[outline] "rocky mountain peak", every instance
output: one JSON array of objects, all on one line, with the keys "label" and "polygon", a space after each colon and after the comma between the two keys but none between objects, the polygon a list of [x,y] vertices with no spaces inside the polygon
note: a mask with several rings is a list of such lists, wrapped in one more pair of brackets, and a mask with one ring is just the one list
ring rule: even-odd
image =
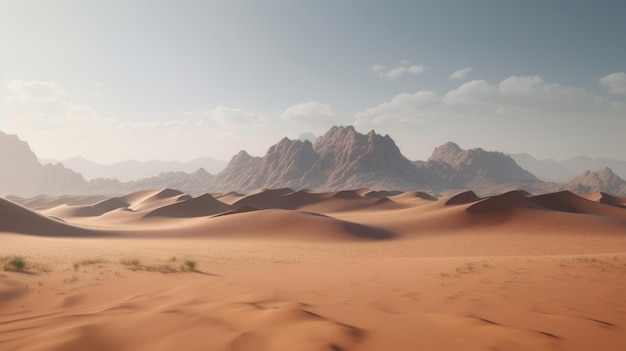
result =
[{"label": "rocky mountain peak", "polygon": [[596,172],[590,171],[586,171],[577,176],[565,184],[568,186],[573,187],[580,192],[604,192],[623,196],[626,192],[626,181],[625,181],[613,172],[611,168],[606,167]]},{"label": "rocky mountain peak", "polygon": [[448,142],[435,148],[431,156],[428,160],[439,161],[450,163],[455,159],[456,159],[458,155],[464,151],[456,143],[452,142]]}]

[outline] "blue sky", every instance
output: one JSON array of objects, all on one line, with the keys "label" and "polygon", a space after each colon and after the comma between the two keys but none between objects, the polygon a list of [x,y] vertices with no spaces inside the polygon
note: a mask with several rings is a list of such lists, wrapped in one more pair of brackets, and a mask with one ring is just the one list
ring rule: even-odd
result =
[{"label": "blue sky", "polygon": [[258,156],[285,135],[293,138],[306,131],[319,135],[333,125],[353,124],[361,133],[372,129],[392,136],[409,159],[426,159],[434,147],[452,139],[464,148],[479,147],[507,152],[528,152],[537,157],[562,159],[580,154],[624,159],[623,132],[626,128],[626,23],[626,2],[617,1],[308,1],[22,1],[0,1],[0,130],[25,138],[39,156],[60,159],[81,155],[103,163],[131,159],[186,160],[206,156],[227,160],[242,148]]}]

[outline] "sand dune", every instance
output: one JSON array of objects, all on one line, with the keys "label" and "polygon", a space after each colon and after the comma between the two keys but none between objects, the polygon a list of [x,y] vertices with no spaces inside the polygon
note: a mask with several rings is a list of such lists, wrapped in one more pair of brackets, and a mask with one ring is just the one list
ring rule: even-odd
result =
[{"label": "sand dune", "polygon": [[62,196],[46,196],[42,195],[31,198],[23,198],[15,196],[8,196],[5,198],[25,207],[36,210],[41,210],[63,205],[79,206],[80,205],[90,205],[100,201],[104,201],[108,200],[106,197],[98,195],[78,196],[70,196],[66,195]]},{"label": "sand dune", "polygon": [[453,196],[449,197],[445,202],[446,205],[455,205],[466,204],[478,201],[481,199],[472,191],[466,191],[468,192],[463,192]]},{"label": "sand dune", "polygon": [[[214,217],[200,221],[189,222],[185,225],[181,224],[174,236],[179,237],[195,237],[269,239],[314,241],[328,241],[364,239],[389,239],[393,238],[393,233],[377,228],[338,219],[320,214],[308,212],[276,209],[249,211]],[[163,234],[169,234],[169,231]]]},{"label": "sand dune", "polygon": [[436,198],[424,192],[416,191],[406,191],[408,192],[403,192],[399,194],[388,196],[390,198],[394,200],[405,200],[420,199],[432,201],[438,200]]},{"label": "sand dune", "polygon": [[609,216],[624,220],[626,223],[626,211],[604,203],[591,201],[567,191],[562,192],[542,195],[531,197],[532,201],[542,206],[553,210],[572,213],[597,215],[605,217]]},{"label": "sand dune", "polygon": [[508,215],[517,210],[527,209],[542,210],[545,208],[530,200],[525,193],[518,191],[512,191],[503,194],[487,198],[469,206],[467,209],[468,213],[487,215],[502,219],[504,215]]},{"label": "sand dune", "polygon": [[187,200],[192,197],[177,190],[169,189],[163,189],[161,190],[148,190],[136,192],[119,198],[130,204],[129,208],[139,212],[152,210],[181,201]]},{"label": "sand dune", "polygon": [[262,209],[274,208],[276,202],[282,197],[286,195],[295,192],[289,188],[281,188],[279,189],[260,189],[249,194],[250,195],[245,196],[232,204],[233,207],[238,207],[249,206],[257,208]]},{"label": "sand dune", "polygon": [[375,190],[368,188],[363,188],[359,189],[356,189],[355,192],[357,192],[360,196],[365,197],[379,198],[382,197],[389,197],[399,195],[403,193],[402,191],[391,191],[379,190]]},{"label": "sand dune", "polygon": [[[0,328],[0,350],[272,350],[482,350],[489,349],[518,350],[622,350],[626,342],[626,278],[626,211],[624,200],[601,192],[579,196],[566,192],[533,196],[518,190],[482,199],[471,191],[440,199],[418,192],[375,191],[363,189],[323,193],[285,188],[244,194],[203,195],[195,198],[172,189],[147,190],[115,198],[48,200],[18,199],[40,208],[39,212],[0,198],[0,269]],[[12,266],[15,255],[25,262],[23,270]]]},{"label": "sand dune", "polygon": [[61,237],[69,236],[74,237],[78,236],[83,237],[87,237],[97,235],[98,233],[69,225],[58,219],[48,217],[32,211],[13,202],[0,198],[0,235],[4,232],[6,232],[44,236]]},{"label": "sand dune", "polygon": [[147,217],[174,217],[178,218],[193,217],[202,217],[209,216],[231,210],[231,207],[219,201],[209,194],[204,194],[204,195],[194,198],[181,201],[152,210],[145,215]]},{"label": "sand dune", "polygon": [[602,192],[598,192],[592,193],[582,195],[580,196],[589,200],[598,202],[614,206],[622,207],[626,207],[626,198],[622,198],[613,196]]}]

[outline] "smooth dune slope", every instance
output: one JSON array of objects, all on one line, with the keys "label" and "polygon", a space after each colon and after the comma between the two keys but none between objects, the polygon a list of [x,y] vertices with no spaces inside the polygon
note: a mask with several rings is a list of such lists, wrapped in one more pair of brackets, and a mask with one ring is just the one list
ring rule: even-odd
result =
[{"label": "smooth dune slope", "polygon": [[64,237],[68,236],[73,237],[87,237],[102,234],[97,232],[88,230],[70,225],[58,219],[48,217],[32,211],[22,206],[8,200],[0,198],[0,235],[4,232],[37,235],[41,236]]}]

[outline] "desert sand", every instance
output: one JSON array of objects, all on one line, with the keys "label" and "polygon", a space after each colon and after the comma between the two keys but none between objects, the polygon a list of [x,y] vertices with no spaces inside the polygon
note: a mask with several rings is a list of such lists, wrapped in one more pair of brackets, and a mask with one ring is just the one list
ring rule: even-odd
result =
[{"label": "desert sand", "polygon": [[469,191],[439,200],[421,192],[390,192],[361,189],[329,193],[286,189],[261,190],[248,194],[206,194],[195,198],[173,189],[143,191],[120,197],[0,199],[0,307],[0,350],[497,350],[626,350],[626,200],[601,193],[580,195],[564,192],[535,196],[515,191],[484,199]]}]

